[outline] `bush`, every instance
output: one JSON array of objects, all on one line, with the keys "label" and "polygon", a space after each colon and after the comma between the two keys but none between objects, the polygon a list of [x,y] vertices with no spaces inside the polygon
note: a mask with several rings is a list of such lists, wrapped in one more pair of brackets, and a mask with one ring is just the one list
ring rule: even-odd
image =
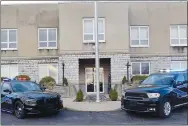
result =
[{"label": "bush", "polygon": [[143,75],[135,75],[137,76],[133,76],[132,79],[133,83],[137,82],[137,83],[142,80],[144,80],[149,76]]},{"label": "bush", "polygon": [[79,102],[83,101],[83,91],[82,93],[81,88],[77,93],[76,97],[76,101]]},{"label": "bush", "polygon": [[126,77],[124,76],[122,80],[122,84],[125,84],[126,82]]},{"label": "bush", "polygon": [[47,77],[43,77],[40,81],[39,84],[44,87],[48,89],[53,89],[53,87],[56,83],[55,79],[50,76],[45,76]]},{"label": "bush", "polygon": [[24,78],[29,81],[32,79],[27,75],[19,75],[15,77],[16,79],[20,78]]},{"label": "bush", "polygon": [[115,89],[111,89],[109,94],[109,98],[113,101],[117,101],[118,97],[118,94],[116,90]]}]

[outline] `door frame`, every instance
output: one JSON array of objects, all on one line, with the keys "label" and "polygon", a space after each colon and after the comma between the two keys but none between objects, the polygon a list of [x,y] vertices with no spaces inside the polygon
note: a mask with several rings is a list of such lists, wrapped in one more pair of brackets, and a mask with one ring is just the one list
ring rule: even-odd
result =
[{"label": "door frame", "polygon": [[[93,73],[92,74],[94,79],[95,79],[95,75],[96,76],[94,71],[95,69],[95,67],[86,67],[85,70],[85,88],[86,94],[96,94],[96,85],[94,82],[94,92],[87,92],[87,88],[86,77],[87,76],[86,71],[87,68],[92,68]],[[103,83],[102,88],[103,86],[103,91],[99,93],[104,93],[104,68],[102,67],[99,68],[99,72],[100,74],[100,69],[102,69]],[[100,83],[99,86],[100,88]],[[99,76],[100,76],[100,75],[99,74]],[[99,77],[99,79],[100,79],[100,78]],[[95,80],[94,81],[95,83]],[[99,82],[100,82],[100,81],[99,80]],[[99,89],[99,91],[100,91],[100,90]]]}]

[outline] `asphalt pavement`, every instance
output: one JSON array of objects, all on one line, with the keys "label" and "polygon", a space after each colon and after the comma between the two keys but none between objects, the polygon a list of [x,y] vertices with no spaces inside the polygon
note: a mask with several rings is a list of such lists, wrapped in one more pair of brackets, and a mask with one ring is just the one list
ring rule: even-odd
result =
[{"label": "asphalt pavement", "polygon": [[125,124],[130,124],[135,125],[139,124],[148,125],[187,125],[188,115],[188,108],[183,107],[178,109],[173,112],[170,118],[163,119],[155,116],[150,115],[152,114],[134,113],[129,114],[121,110],[114,111],[108,112],[84,112],[78,111],[64,110],[57,115],[39,116],[34,116],[34,115],[26,117],[25,119],[18,119],[13,115],[6,113],[2,112],[1,115],[1,124],[4,125],[66,125],[64,124],[71,125],[87,125],[92,124],[99,125],[118,124],[116,125]]}]

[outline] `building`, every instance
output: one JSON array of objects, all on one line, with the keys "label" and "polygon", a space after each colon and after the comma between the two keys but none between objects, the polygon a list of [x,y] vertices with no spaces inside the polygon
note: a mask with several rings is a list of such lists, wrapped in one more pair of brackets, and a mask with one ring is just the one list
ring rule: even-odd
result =
[{"label": "building", "polygon": [[[54,77],[58,83],[62,83],[63,70],[62,67],[64,63],[64,75],[70,84],[75,85],[75,89],[82,89],[84,93],[92,93],[96,91],[94,84],[95,83],[94,68],[95,63],[94,42],[94,4],[90,2],[85,3],[70,3],[27,5],[15,5],[1,6],[1,72],[1,76],[13,77],[19,74],[27,74],[34,80],[38,81],[43,77],[48,75]],[[164,68],[181,69],[187,68],[187,2],[111,2],[98,3],[99,27],[99,31],[100,65],[100,90],[103,94],[108,92],[109,81],[113,84],[121,84],[122,77],[127,75],[126,63],[130,61],[131,65],[129,70],[131,75],[147,75]],[[109,80],[109,75],[111,76]]]}]

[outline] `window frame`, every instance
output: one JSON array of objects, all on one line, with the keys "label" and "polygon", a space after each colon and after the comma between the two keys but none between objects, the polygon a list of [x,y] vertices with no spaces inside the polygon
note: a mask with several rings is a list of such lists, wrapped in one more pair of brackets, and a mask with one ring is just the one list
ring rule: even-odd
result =
[{"label": "window frame", "polygon": [[[95,23],[94,18],[84,18],[82,19],[83,31],[83,43],[95,43],[95,31],[94,26],[95,28]],[[85,27],[85,23],[83,23],[87,20],[88,20],[93,22],[92,27],[93,25],[93,33],[92,34],[90,33],[85,33],[84,31]],[[98,35],[104,35],[104,40],[97,40],[102,43],[105,42],[105,18],[98,18],[98,20],[103,20],[104,26],[103,24],[104,33],[102,34],[103,33],[98,33]],[[88,35],[86,34],[93,35],[93,40],[84,40],[84,35]]]},{"label": "window frame", "polygon": [[173,63],[179,63],[180,67],[180,70],[184,68],[182,68],[182,63],[187,61],[171,61],[171,67],[169,68],[173,69],[172,66]]},{"label": "window frame", "polygon": [[[151,70],[150,62],[131,62],[131,75],[150,75],[150,68]],[[134,63],[139,63],[140,71],[140,73],[138,74],[133,74],[132,68],[133,70],[132,65]],[[148,63],[149,67],[149,73],[147,74],[142,74],[142,65],[141,64],[143,63]]]},{"label": "window frame", "polygon": [[[170,46],[174,47],[175,45],[175,47],[178,46],[188,46],[187,44],[180,44],[180,40],[183,39],[187,40],[187,38],[180,38],[180,26],[188,26],[185,24],[171,24],[170,27]],[[177,26],[178,28],[178,38],[172,38],[171,35],[171,27],[173,26]],[[179,44],[172,44],[172,39],[178,39]]]},{"label": "window frame", "polygon": [[[58,45],[57,38],[57,28],[51,28],[53,27],[49,28],[38,28],[38,49],[57,49],[57,43]],[[56,31],[56,41],[49,41],[49,35],[48,37],[49,29],[55,29]],[[39,31],[41,30],[47,30],[47,41],[40,41],[39,38]],[[47,42],[47,46],[48,47],[40,47],[40,42]],[[49,42],[56,42],[56,47],[49,47],[48,44],[49,46]]]},{"label": "window frame", "polygon": [[[150,37],[149,36],[150,34],[149,31],[150,33],[149,29],[149,25],[131,25],[129,30],[130,36],[130,42],[129,40],[130,44],[130,47],[150,47],[150,43],[149,39]],[[148,44],[146,45],[141,45],[140,42],[141,41],[140,36],[140,28],[147,28],[148,30],[148,37],[147,41],[148,39]],[[135,40],[133,39],[132,39],[131,28],[138,28],[139,38],[138,37],[139,45],[132,45],[132,40]]]},{"label": "window frame", "polygon": [[[59,82],[58,78],[59,79],[58,75],[59,77],[58,72],[58,66],[59,68],[58,63],[46,63],[44,64],[38,64],[38,70],[39,72],[39,67],[42,66],[46,66],[47,69],[48,73],[47,71],[47,76],[49,76],[49,68],[47,66],[50,65],[56,65],[57,67],[57,76],[58,77],[54,78],[56,82],[57,85]],[[40,75],[38,74],[39,82],[40,80]],[[57,78],[57,82],[56,80]]]},{"label": "window frame", "polygon": [[[18,50],[18,36],[17,29],[15,28],[8,28],[10,29],[6,28],[2,28],[1,31],[6,31],[7,33],[7,42],[0,42],[3,43],[7,43],[8,44],[8,48],[1,48],[1,50]],[[9,42],[9,31],[11,30],[15,30],[16,32],[16,41],[14,42]],[[16,47],[14,48],[9,48],[9,44],[11,43],[16,43]]]}]

